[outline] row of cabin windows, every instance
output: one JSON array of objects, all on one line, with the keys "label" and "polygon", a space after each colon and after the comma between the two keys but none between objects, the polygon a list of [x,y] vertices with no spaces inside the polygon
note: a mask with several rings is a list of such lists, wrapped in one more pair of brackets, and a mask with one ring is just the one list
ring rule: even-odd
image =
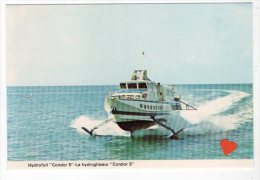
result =
[{"label": "row of cabin windows", "polygon": [[150,110],[148,109],[153,110],[163,110],[163,106],[147,105],[146,104],[142,105],[144,104],[140,104],[140,108],[146,109]]},{"label": "row of cabin windows", "polygon": [[[146,83],[124,83],[120,83],[120,88],[123,89],[128,89],[126,88],[131,89],[143,88],[141,89],[146,88],[147,88],[147,84]],[[138,84],[138,88],[137,85],[137,84]]]}]

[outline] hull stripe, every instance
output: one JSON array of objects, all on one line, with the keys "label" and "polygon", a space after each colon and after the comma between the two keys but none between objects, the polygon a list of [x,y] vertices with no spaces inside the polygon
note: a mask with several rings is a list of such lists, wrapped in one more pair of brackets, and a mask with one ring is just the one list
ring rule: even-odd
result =
[{"label": "hull stripe", "polygon": [[167,104],[171,105],[175,105],[175,103],[164,101],[166,102],[162,101],[158,101],[146,100],[141,100],[129,99],[125,100],[127,99],[120,99],[118,100],[123,102],[124,101],[131,101],[129,102],[134,101],[142,103],[157,103],[166,105]]},{"label": "hull stripe", "polygon": [[152,116],[165,115],[169,115],[169,113],[167,112],[151,112],[147,113],[139,112],[134,112],[122,111],[118,111],[114,109],[113,109],[111,113],[115,115],[126,115],[141,116]]}]

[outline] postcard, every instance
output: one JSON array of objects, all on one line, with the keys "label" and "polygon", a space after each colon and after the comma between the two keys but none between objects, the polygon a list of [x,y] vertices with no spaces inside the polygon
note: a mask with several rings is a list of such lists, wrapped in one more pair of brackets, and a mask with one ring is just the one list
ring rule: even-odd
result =
[{"label": "postcard", "polygon": [[253,168],[255,163],[255,133],[254,81],[253,6],[252,2],[239,3],[134,3],[36,4],[7,4],[5,10],[5,39],[6,91],[7,169],[74,169],[135,168]]}]

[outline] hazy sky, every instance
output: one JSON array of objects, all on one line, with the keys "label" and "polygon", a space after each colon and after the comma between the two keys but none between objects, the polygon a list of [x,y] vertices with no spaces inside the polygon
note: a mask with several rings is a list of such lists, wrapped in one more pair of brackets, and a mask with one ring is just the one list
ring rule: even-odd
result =
[{"label": "hazy sky", "polygon": [[144,68],[148,70],[148,77],[153,80],[165,83],[185,84],[204,83],[251,83],[253,75],[252,68],[253,61],[252,52],[252,7],[250,3],[239,3],[235,4],[155,4],[101,5],[7,5],[7,38],[7,85],[79,85],[102,84],[117,84],[121,81],[129,80],[133,70],[141,68],[142,57],[141,52],[144,46],[145,53]]}]

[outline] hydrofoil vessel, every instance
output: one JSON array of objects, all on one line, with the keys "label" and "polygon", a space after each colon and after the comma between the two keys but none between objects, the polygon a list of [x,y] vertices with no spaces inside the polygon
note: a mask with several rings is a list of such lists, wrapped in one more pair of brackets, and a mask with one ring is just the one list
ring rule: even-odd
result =
[{"label": "hydrofoil vessel", "polygon": [[167,120],[169,116],[173,111],[190,110],[195,110],[197,109],[190,105],[181,101],[180,95],[178,98],[175,94],[175,85],[162,85],[149,79],[147,75],[147,70],[135,70],[132,75],[130,80],[128,81],[121,82],[119,86],[119,90],[114,92],[110,92],[105,99],[105,110],[109,115],[109,119],[94,127],[93,129],[89,130],[83,126],[82,128],[91,135],[93,135],[94,130],[105,124],[110,121],[114,121],[122,130],[128,131],[132,133],[138,130],[151,128],[156,125],[160,126],[171,132],[170,139],[178,139],[178,133],[183,132],[183,128],[175,132],[174,127],[167,126]]}]

